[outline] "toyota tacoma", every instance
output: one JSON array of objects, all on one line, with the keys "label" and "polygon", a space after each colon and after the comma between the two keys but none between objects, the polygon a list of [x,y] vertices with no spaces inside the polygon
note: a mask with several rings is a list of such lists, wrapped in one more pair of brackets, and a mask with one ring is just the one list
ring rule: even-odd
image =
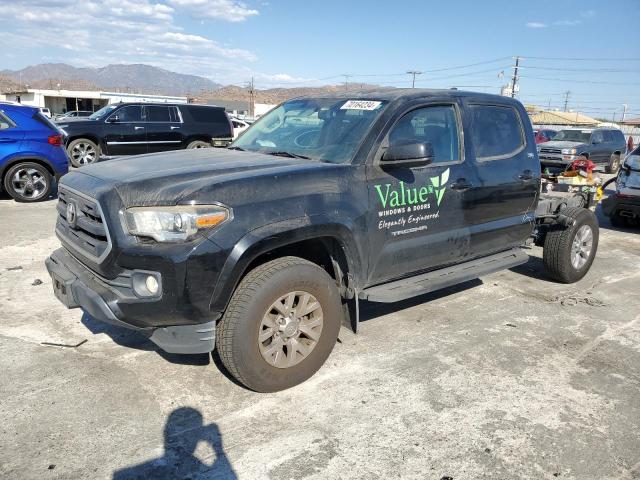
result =
[{"label": "toyota tacoma", "polygon": [[551,277],[568,284],[584,277],[593,262],[599,240],[592,195],[579,190],[567,193],[542,190],[542,175],[531,124],[522,105],[511,98],[452,90],[423,90],[411,89],[297,98],[283,103],[257,121],[227,149],[208,149],[150,154],[93,165],[65,174],[60,183],[56,233],[63,245],[46,260],[56,296],[69,308],[79,307],[96,319],[142,332],[163,350],[175,353],[202,353],[216,350],[230,374],[247,387],[260,392],[278,391],[303,382],[322,366],[335,344],[342,323],[357,332],[360,301],[396,302],[527,262],[526,245],[544,245],[544,262]]}]

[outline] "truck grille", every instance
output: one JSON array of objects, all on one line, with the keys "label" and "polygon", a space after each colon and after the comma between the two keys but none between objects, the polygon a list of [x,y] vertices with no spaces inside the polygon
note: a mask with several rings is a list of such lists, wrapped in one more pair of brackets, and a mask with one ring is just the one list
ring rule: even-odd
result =
[{"label": "truck grille", "polygon": [[547,148],[543,147],[540,149],[540,153],[552,154],[556,154],[559,155],[562,153],[561,150],[562,149],[546,147]]},{"label": "truck grille", "polygon": [[56,231],[65,246],[86,257],[97,264],[102,262],[111,249],[110,237],[99,205],[94,199],[61,186],[58,193],[58,203],[57,208],[58,216]]}]

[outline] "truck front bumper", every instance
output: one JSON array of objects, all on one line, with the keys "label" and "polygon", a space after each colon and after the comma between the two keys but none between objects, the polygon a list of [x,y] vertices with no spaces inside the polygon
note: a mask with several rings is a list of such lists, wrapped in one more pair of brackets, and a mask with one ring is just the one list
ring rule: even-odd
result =
[{"label": "truck front bumper", "polygon": [[198,354],[211,352],[215,346],[215,318],[200,324],[155,327],[141,327],[129,322],[121,307],[122,302],[129,305],[133,303],[148,304],[149,308],[162,308],[162,298],[138,298],[132,289],[121,282],[116,285],[102,279],[79,262],[65,248],[59,248],[44,262],[52,279],[54,294],[67,308],[80,308],[95,319],[114,325],[137,331],[145,335],[164,351],[171,353]]}]

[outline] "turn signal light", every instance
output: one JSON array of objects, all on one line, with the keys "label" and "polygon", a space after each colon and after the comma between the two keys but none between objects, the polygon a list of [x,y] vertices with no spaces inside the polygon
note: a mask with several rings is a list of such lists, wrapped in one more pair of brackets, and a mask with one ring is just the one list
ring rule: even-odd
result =
[{"label": "turn signal light", "polygon": [[61,146],[63,143],[62,139],[62,135],[52,135],[48,137],[48,143],[51,145],[57,146]]},{"label": "turn signal light", "polygon": [[229,215],[225,212],[216,213],[207,215],[201,215],[195,218],[195,223],[198,228],[206,228],[215,226],[223,222]]}]

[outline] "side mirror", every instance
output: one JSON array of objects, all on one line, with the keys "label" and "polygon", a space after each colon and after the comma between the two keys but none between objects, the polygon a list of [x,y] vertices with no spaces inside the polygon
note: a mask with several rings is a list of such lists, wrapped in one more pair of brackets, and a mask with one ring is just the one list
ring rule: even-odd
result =
[{"label": "side mirror", "polygon": [[427,141],[422,143],[396,143],[389,146],[382,156],[380,164],[382,166],[415,167],[429,165],[434,159],[434,154],[432,144]]},{"label": "side mirror", "polygon": [[112,115],[105,121],[108,123],[115,123],[119,122],[120,119],[118,115]]}]

